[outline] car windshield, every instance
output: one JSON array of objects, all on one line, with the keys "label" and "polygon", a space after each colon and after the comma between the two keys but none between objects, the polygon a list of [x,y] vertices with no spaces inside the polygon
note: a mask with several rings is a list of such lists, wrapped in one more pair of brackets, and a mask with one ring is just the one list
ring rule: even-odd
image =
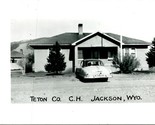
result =
[{"label": "car windshield", "polygon": [[102,61],[98,60],[85,60],[81,62],[81,66],[83,67],[92,66],[103,66],[104,65]]}]

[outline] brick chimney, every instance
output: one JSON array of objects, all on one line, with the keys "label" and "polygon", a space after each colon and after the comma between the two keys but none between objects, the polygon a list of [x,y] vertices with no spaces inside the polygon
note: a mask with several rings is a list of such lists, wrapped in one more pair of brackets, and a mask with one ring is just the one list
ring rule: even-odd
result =
[{"label": "brick chimney", "polygon": [[78,24],[78,31],[79,35],[83,35],[83,24]]}]

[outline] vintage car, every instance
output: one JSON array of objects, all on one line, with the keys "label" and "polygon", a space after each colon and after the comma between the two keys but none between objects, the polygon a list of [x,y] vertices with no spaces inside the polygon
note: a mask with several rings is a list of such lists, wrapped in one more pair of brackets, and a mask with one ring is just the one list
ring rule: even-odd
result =
[{"label": "vintage car", "polygon": [[111,71],[104,67],[104,65],[102,61],[98,59],[85,59],[81,61],[80,66],[78,69],[77,67],[75,73],[77,78],[85,80],[88,79],[104,79],[102,80],[107,81],[109,77],[112,77],[111,72]]}]

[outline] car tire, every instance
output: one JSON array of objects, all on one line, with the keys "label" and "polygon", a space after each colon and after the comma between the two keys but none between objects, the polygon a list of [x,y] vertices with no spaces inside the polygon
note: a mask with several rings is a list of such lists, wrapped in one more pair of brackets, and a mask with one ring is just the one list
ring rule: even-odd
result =
[{"label": "car tire", "polygon": [[79,77],[77,72],[75,72],[75,77],[78,78]]},{"label": "car tire", "polygon": [[80,76],[78,76],[78,79],[83,82],[85,81],[84,77]]},{"label": "car tire", "polygon": [[103,81],[106,82],[108,81],[108,78],[104,78]]}]

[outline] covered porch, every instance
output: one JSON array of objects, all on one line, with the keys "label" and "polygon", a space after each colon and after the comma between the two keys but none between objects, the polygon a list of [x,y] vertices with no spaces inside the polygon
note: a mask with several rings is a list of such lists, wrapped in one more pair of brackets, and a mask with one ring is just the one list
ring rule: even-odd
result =
[{"label": "covered porch", "polygon": [[75,46],[75,54],[73,62],[73,72],[74,72],[76,68],[80,66],[80,62],[84,59],[98,59],[102,60],[105,66],[107,67],[111,67],[112,63],[112,59],[116,56],[118,56],[118,53],[119,49],[116,45],[115,47],[78,47],[76,48]]},{"label": "covered porch", "polygon": [[72,44],[73,58],[73,72],[74,72],[76,68],[80,66],[80,64],[81,60],[86,59],[98,59],[102,60],[105,65],[110,66],[113,64],[111,63],[114,56],[117,56],[120,51],[120,42],[117,40],[110,37],[103,33],[97,32],[92,34],[91,34],[85,37],[84,38],[77,41]]}]

